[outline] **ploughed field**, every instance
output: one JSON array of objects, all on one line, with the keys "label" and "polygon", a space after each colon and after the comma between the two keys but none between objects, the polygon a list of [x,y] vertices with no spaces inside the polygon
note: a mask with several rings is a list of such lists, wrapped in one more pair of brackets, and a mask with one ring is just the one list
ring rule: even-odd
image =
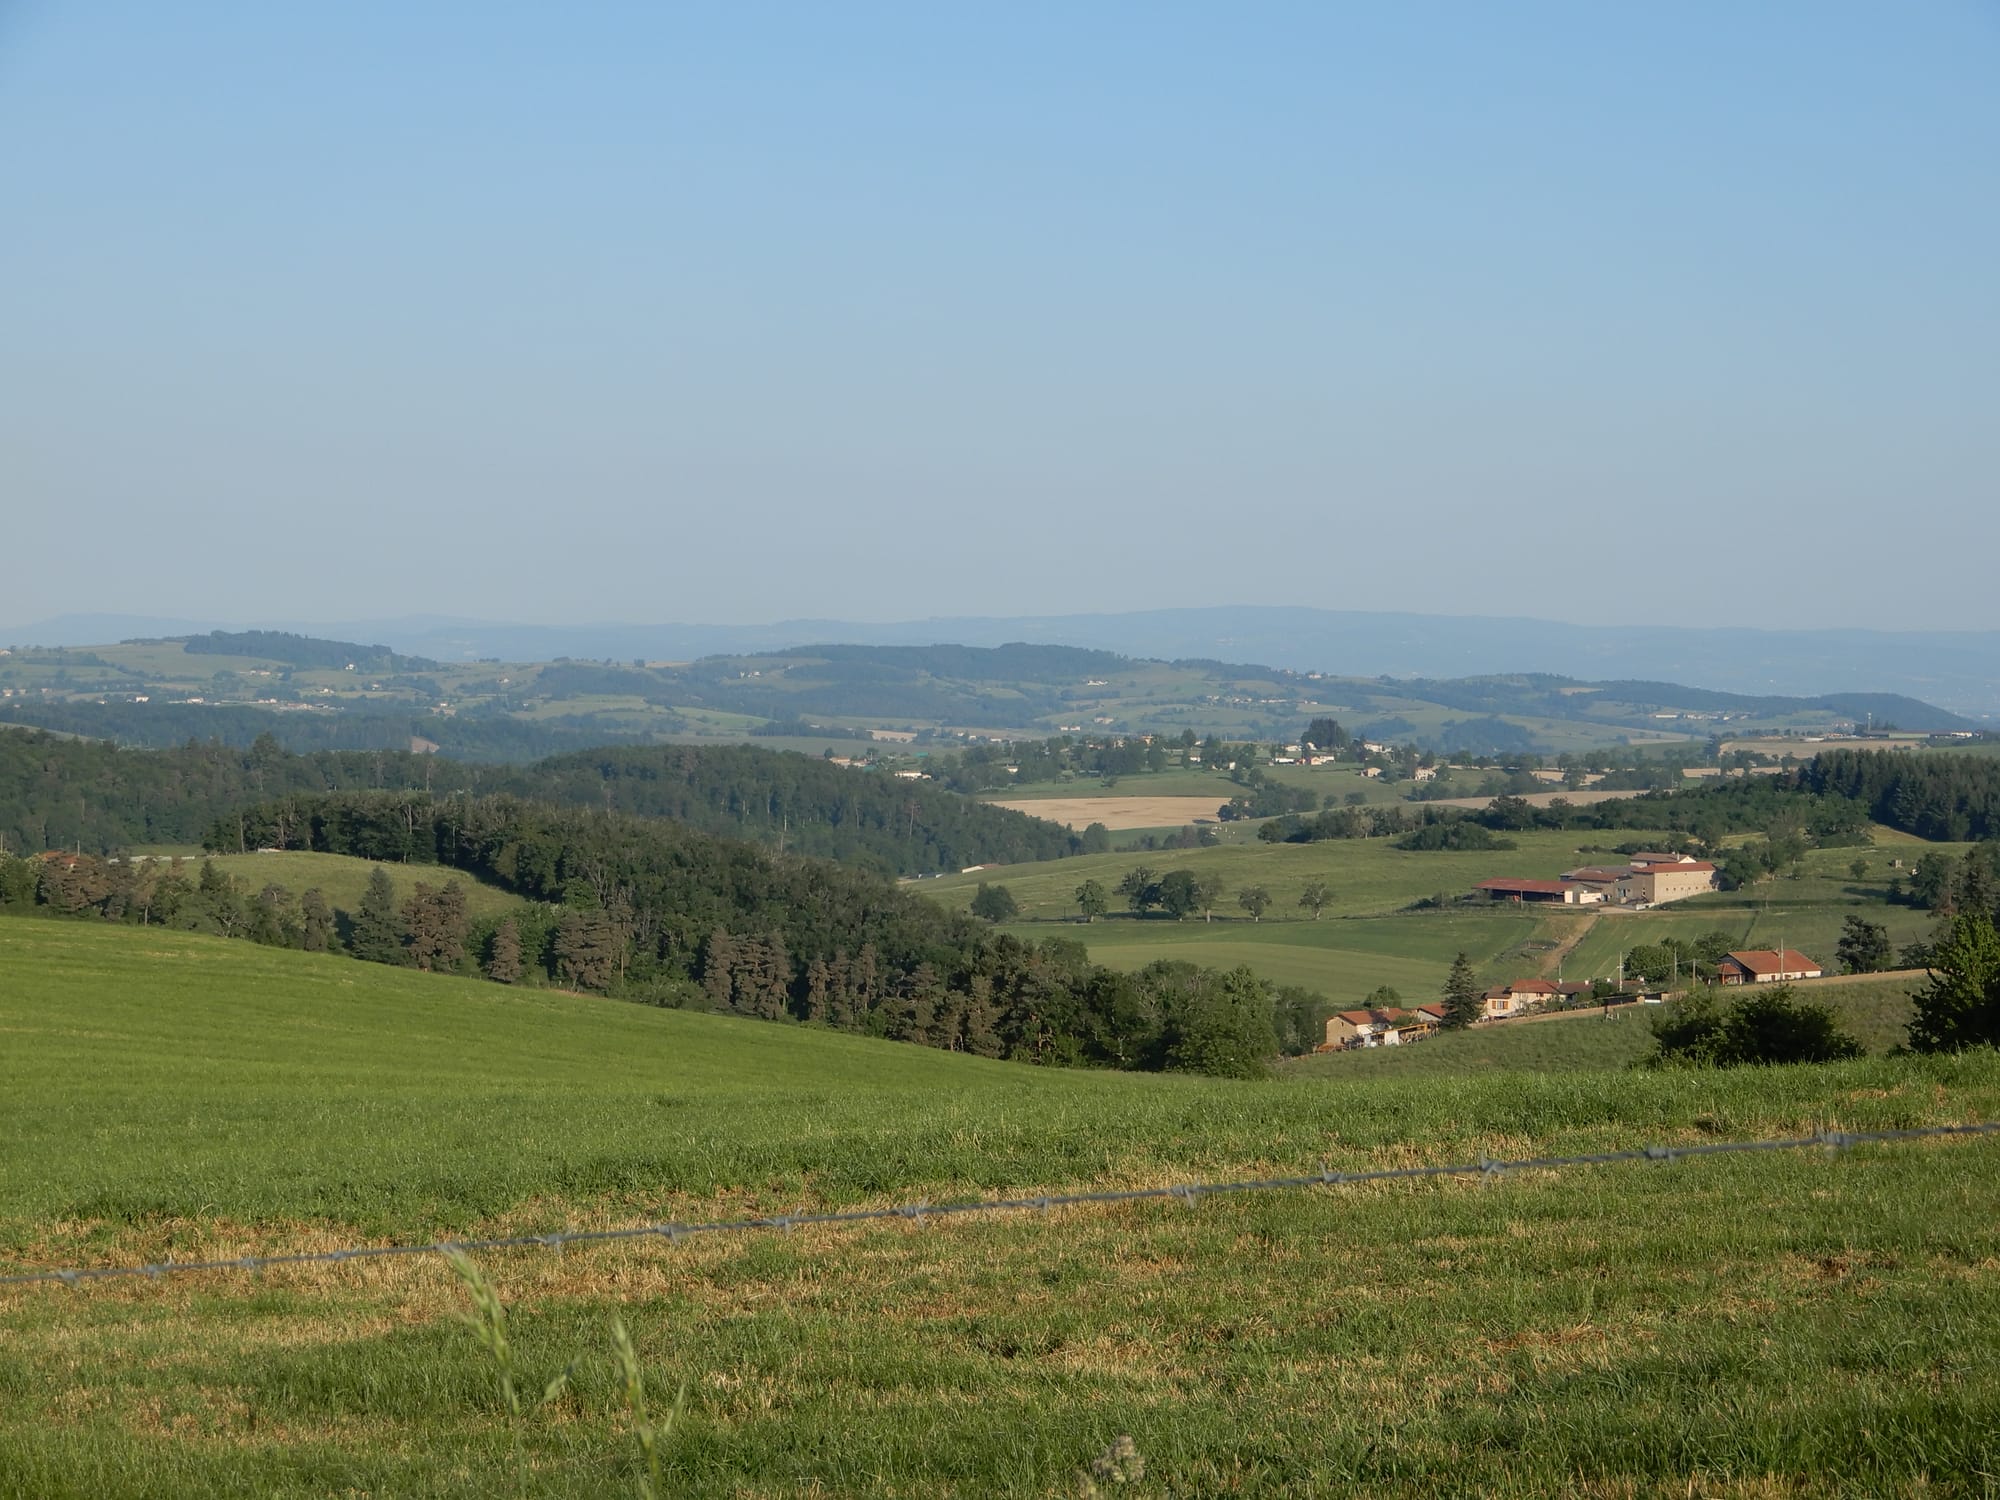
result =
[{"label": "ploughed field", "polygon": [[[451,1271],[434,1256],[183,1278],[0,1288],[0,1495],[639,1494],[641,1477],[607,1343],[614,1315],[632,1329],[655,1418],[685,1402],[658,1450],[666,1494],[1075,1494],[1092,1457],[1129,1434],[1155,1494],[1976,1494],[2000,1463],[2000,1143],[1987,1138],[1225,1197],[495,1254],[480,1259],[504,1299],[527,1405],[516,1441]],[[1261,1083],[1043,1071],[817,1031],[481,984],[177,934],[0,918],[0,1261],[6,1270],[139,1261],[1274,1175],[1985,1120],[2000,1106],[2000,1060],[1991,1055],[1706,1073],[1359,1070]],[[569,1388],[536,1408],[544,1382],[574,1360]]]}]

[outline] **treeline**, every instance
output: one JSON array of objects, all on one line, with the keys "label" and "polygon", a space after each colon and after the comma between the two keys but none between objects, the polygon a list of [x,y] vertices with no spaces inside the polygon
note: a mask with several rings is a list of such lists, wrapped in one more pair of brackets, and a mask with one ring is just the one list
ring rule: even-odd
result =
[{"label": "treeline", "polygon": [[[1276,990],[1244,969],[1224,974],[1166,961],[1129,975],[1094,965],[1073,941],[1023,942],[858,869],[773,854],[672,822],[497,798],[448,798],[345,794],[250,810],[259,826],[297,817],[287,831],[293,847],[460,871],[537,904],[536,930],[515,924],[520,960],[571,986],[674,1005],[698,1005],[771,1019],[793,1019],[987,1055],[1059,1064],[1249,1074],[1278,1051],[1310,1048],[1329,1008],[1321,997],[1300,989]],[[498,928],[466,962],[493,963]],[[232,847],[234,819],[212,831],[211,847]]]},{"label": "treeline", "polygon": [[[1009,810],[979,804],[929,783],[831,765],[814,757],[750,746],[664,746],[604,749],[553,758],[522,768],[484,766],[396,750],[289,753],[268,735],[243,751],[203,742],[155,752],[11,729],[0,733],[0,846],[26,851],[60,848],[106,853],[135,846],[192,844],[222,828],[225,850],[291,847],[298,819],[285,801],[356,789],[420,793],[498,793],[676,819],[710,832],[898,874],[1049,859],[1109,844],[1101,830],[1088,836]],[[246,814],[257,803],[272,804],[265,817]]]},{"label": "treeline", "polygon": [[1858,802],[1872,820],[1931,841],[1962,842],[2000,838],[2000,757],[1838,749],[1822,752],[1795,773],[1793,780],[1806,792]]}]

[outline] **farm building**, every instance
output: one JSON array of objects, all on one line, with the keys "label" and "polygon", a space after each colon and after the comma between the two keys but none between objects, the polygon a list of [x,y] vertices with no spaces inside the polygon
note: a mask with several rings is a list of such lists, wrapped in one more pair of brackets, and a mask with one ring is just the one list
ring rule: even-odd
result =
[{"label": "farm building", "polygon": [[1824,972],[1822,966],[1796,950],[1785,949],[1781,952],[1774,950],[1748,950],[1728,953],[1717,965],[1718,980],[1725,985],[1768,983],[1819,978]]},{"label": "farm building", "polygon": [[1597,903],[1604,900],[1603,892],[1591,886],[1576,882],[1505,878],[1496,878],[1481,882],[1475,889],[1485,893],[1490,899],[1518,902],[1548,902],[1573,905]]},{"label": "farm building", "polygon": [[1599,898],[1620,904],[1666,904],[1715,889],[1717,872],[1714,864],[1673,856],[1662,856],[1657,863],[1640,863],[1637,856],[1633,864],[1615,867],[1587,866],[1564,872],[1561,880],[1598,893]]},{"label": "farm building", "polygon": [[1489,990],[1483,996],[1485,1018],[1500,1019],[1520,1014],[1557,996],[1559,992],[1555,984],[1540,979],[1530,979],[1507,983]]},{"label": "farm building", "polygon": [[1326,1024],[1326,1049],[1400,1045],[1405,1028],[1418,1023],[1419,1018],[1410,1012],[1398,1008],[1345,1011],[1330,1017]]}]

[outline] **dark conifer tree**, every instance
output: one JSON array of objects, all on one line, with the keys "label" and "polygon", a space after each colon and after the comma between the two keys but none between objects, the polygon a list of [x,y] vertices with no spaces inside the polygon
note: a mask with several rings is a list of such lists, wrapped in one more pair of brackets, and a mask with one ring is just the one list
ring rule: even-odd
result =
[{"label": "dark conifer tree", "polygon": [[517,983],[523,975],[522,948],[517,921],[510,917],[503,920],[495,929],[491,938],[484,973],[490,981],[507,984]]},{"label": "dark conifer tree", "polygon": [[405,958],[404,935],[393,884],[385,869],[378,865],[372,871],[360,902],[354,914],[350,946],[353,956],[364,961],[401,965]]},{"label": "dark conifer tree", "polygon": [[1441,1024],[1446,1029],[1464,1029],[1484,1017],[1484,1001],[1468,957],[1461,951],[1454,960],[1449,972],[1443,994],[1445,1014]]},{"label": "dark conifer tree", "polygon": [[334,916],[322,892],[316,887],[305,891],[300,902],[300,946],[306,952],[325,952],[331,948],[335,939]]}]

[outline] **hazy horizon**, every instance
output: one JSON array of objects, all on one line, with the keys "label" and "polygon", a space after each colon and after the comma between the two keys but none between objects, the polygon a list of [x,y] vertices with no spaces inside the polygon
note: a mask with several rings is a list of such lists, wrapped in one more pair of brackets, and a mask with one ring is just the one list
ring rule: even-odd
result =
[{"label": "hazy horizon", "polygon": [[7,622],[109,612],[250,623],[439,616],[558,625],[1039,616],[1250,604],[1601,623],[1944,630],[2000,629],[1987,574],[2000,539],[2000,198],[1989,187],[2000,146],[2000,12],[1970,2],[1898,11],[1851,3],[1632,10],[1569,4],[1388,10],[1283,3],[1228,15],[1192,5],[960,12],[894,4],[697,11],[612,4],[578,13],[357,5],[312,11],[188,5],[0,8],[0,187],[12,209],[0,265],[17,294],[0,366]]}]

